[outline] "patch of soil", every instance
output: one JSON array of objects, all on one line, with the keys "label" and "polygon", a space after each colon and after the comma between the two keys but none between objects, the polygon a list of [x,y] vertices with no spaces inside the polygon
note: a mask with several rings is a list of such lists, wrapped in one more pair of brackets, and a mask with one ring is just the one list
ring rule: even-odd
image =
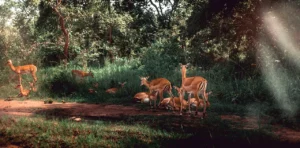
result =
[{"label": "patch of soil", "polygon": [[76,103],[64,103],[54,102],[51,104],[46,104],[42,101],[36,101],[30,100],[20,101],[16,100],[10,101],[4,101],[2,98],[0,101],[0,115],[15,115],[30,116],[35,114],[50,113],[52,112],[53,114],[59,111],[59,115],[78,116],[101,117],[109,116],[110,117],[117,117],[127,115],[125,116],[138,115],[176,115],[175,113],[158,110],[156,111],[142,110],[136,107],[130,106],[115,105],[107,104],[98,104]]},{"label": "patch of soil", "polygon": [[[54,102],[51,104],[44,104],[44,101],[35,101],[31,100],[19,101],[18,100],[6,101],[4,99],[0,99],[0,116],[5,115],[30,116],[38,114],[48,114],[57,116],[78,117],[106,118],[106,117],[110,118],[128,116],[149,115],[153,115],[160,116],[165,115],[180,116],[177,112],[175,113],[159,109],[155,112],[151,110],[142,110],[134,106],[128,106],[105,104],[98,104],[76,103],[64,103]],[[250,129],[258,129],[260,126],[268,124],[267,119],[258,119],[257,117],[253,116],[242,117],[234,115],[221,115],[221,119],[230,121],[238,124],[237,128]],[[288,128],[275,125],[273,125],[275,130],[274,133],[281,137],[282,141],[293,143],[300,143],[300,131],[296,131]]]}]

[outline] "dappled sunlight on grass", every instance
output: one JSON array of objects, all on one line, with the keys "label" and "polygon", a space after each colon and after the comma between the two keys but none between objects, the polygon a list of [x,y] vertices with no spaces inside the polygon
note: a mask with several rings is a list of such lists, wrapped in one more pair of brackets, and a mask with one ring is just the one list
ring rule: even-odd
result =
[{"label": "dappled sunlight on grass", "polygon": [[41,117],[29,118],[20,118],[4,117],[0,119],[0,129],[1,133],[5,135],[5,137],[14,137],[14,140],[20,140],[24,141],[19,146],[40,147],[48,146],[52,147],[56,145],[65,145],[68,147],[84,147],[88,146],[95,147],[119,147],[136,145],[137,146],[154,146],[162,141],[162,140],[186,137],[188,135],[182,135],[171,132],[168,132],[157,129],[157,130],[150,128],[146,125],[138,125],[134,124],[130,125],[127,125],[121,122],[119,123],[105,122],[83,123],[78,123],[67,120],[59,120],[55,119],[51,120],[45,120]]},{"label": "dappled sunlight on grass", "polygon": [[221,146],[225,144],[233,146],[238,145],[250,146],[253,144],[276,144],[289,146],[289,143],[280,141],[276,136],[271,133],[271,128],[267,126],[262,126],[258,129],[254,127],[249,129],[247,125],[232,124],[233,121],[239,123],[244,121],[257,120],[254,118],[243,118],[236,116],[236,120],[230,119],[234,116],[224,116],[224,121],[219,117],[212,113],[209,117],[204,120],[192,118],[185,118],[173,116],[135,116],[119,119],[121,120],[88,120],[84,119],[79,122],[74,121],[70,119],[46,118],[43,116],[36,116],[31,118],[4,116],[0,118],[0,134],[4,139],[0,141],[0,145],[11,143],[24,147],[54,147],[58,146],[69,147],[129,147],[135,146],[140,147],[152,147],[191,146],[195,144],[199,146]]}]

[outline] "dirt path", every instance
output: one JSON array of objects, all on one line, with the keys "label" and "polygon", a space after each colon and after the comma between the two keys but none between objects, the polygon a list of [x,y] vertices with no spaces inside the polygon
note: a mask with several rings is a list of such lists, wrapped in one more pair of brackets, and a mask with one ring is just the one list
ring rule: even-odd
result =
[{"label": "dirt path", "polygon": [[[142,110],[136,107],[132,106],[113,105],[103,104],[98,104],[76,103],[61,103],[55,102],[51,104],[46,104],[42,101],[31,101],[33,100],[19,101],[15,100],[11,101],[5,101],[4,99],[0,99],[0,116],[7,115],[30,116],[37,114],[50,113],[54,115],[73,117],[109,117],[109,118],[126,116],[149,115],[154,115],[158,116],[163,115],[169,115],[180,116],[177,114],[173,114],[172,112],[168,112],[161,110],[155,112],[146,110]],[[229,120],[241,124],[243,129],[259,129],[258,119],[255,117],[242,117],[234,115],[221,115],[222,120]],[[296,131],[285,127],[276,126],[274,133],[281,137],[282,141],[288,141],[292,143],[300,143],[300,131]],[[262,119],[261,123],[265,123]]]},{"label": "dirt path", "polygon": [[54,102],[51,104],[46,104],[42,101],[31,101],[33,100],[19,101],[15,100],[11,101],[4,101],[4,99],[0,99],[0,115],[20,115],[25,116],[23,115],[29,116],[40,113],[54,111],[52,110],[60,111],[61,115],[76,116],[102,117],[108,116],[109,117],[117,117],[127,115],[125,116],[136,115],[171,115],[171,112],[162,112],[144,111],[135,107],[131,106],[114,105],[102,104],[98,104],[76,103],[62,103]]}]

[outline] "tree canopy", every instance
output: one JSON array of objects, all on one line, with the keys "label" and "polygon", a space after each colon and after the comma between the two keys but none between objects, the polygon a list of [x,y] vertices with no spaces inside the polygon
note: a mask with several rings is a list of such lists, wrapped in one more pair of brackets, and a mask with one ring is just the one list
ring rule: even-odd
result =
[{"label": "tree canopy", "polygon": [[[112,62],[118,57],[143,58],[150,52],[170,57],[172,62],[188,62],[201,67],[208,68],[217,64],[223,64],[234,67],[235,71],[242,72],[252,70],[257,63],[257,51],[263,37],[269,36],[267,26],[264,26],[264,14],[273,11],[280,17],[281,21],[287,25],[286,30],[292,33],[292,39],[299,41],[299,30],[297,24],[299,17],[291,14],[297,14],[300,0],[268,0],[264,1],[256,0],[189,0],[185,1],[173,0],[46,0],[27,0],[21,1],[9,0],[0,5],[1,16],[0,21],[1,54],[6,55],[0,59],[5,60],[15,54],[18,60],[37,61],[46,66],[58,65],[62,60],[78,63],[82,65],[103,65],[106,57]],[[265,40],[271,47],[274,43],[274,39]],[[282,6],[289,9],[283,11]],[[282,60],[286,56],[282,54]]]}]

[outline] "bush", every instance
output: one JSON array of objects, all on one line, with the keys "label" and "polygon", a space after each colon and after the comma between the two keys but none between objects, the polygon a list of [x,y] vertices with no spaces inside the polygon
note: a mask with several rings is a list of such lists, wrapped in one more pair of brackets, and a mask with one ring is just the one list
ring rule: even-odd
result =
[{"label": "bush", "polygon": [[62,50],[58,49],[46,48],[42,48],[40,52],[39,53],[39,57],[42,57],[41,62],[43,67],[59,66],[58,65],[60,64],[60,60],[63,58],[64,54]]},{"label": "bush", "polygon": [[184,62],[184,53],[183,49],[181,49],[178,43],[165,41],[159,41],[151,45],[151,47],[144,49],[144,51],[143,56],[141,60],[141,64],[144,65],[144,69],[146,73],[150,76],[155,78],[169,75],[173,73],[174,69],[179,63]]},{"label": "bush", "polygon": [[62,72],[57,75],[56,74],[50,82],[49,85],[50,85],[49,88],[51,92],[52,97],[53,95],[57,96],[62,97],[68,96],[74,92],[78,91],[79,88],[75,85],[74,81],[70,79],[70,77],[69,73],[63,72]]}]

